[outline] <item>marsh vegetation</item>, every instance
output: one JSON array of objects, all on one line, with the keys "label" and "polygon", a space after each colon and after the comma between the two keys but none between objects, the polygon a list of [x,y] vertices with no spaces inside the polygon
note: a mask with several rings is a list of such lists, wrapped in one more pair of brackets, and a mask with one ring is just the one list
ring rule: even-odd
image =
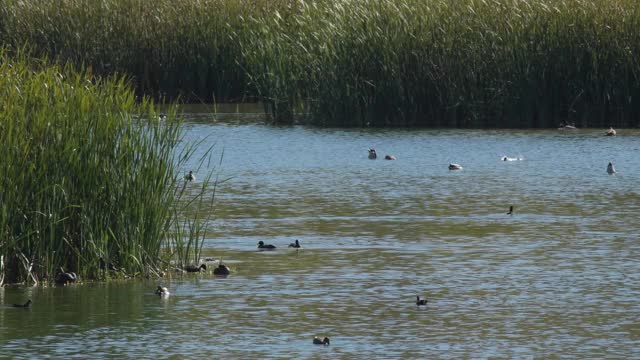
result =
[{"label": "marsh vegetation", "polygon": [[45,60],[36,60],[24,54],[12,56],[2,51],[0,58],[0,171],[0,283],[53,281],[57,271],[73,271],[82,279],[157,274],[175,264],[187,263],[198,257],[200,224],[197,212],[198,205],[212,199],[212,194],[205,195],[203,190],[209,181],[205,179],[198,185],[184,181],[180,170],[193,151],[192,147],[177,148],[181,138],[181,125],[175,118],[175,109],[160,120],[152,102],[145,98],[137,100],[131,87],[123,77],[99,78],[86,68],[51,65]]},{"label": "marsh vegetation", "polygon": [[6,46],[32,45],[38,53],[65,62],[90,65],[97,74],[120,72],[134,76],[137,92],[159,98],[177,98],[194,102],[263,101],[267,112],[280,122],[292,122],[294,114],[302,114],[311,123],[327,126],[523,127],[528,128],[553,127],[564,120],[582,127],[636,127],[640,116],[640,64],[637,60],[640,48],[640,3],[628,0],[544,0],[528,1],[498,0],[430,1],[414,0],[308,1],[162,0],[151,2],[133,0],[9,1],[0,10],[0,35]]}]

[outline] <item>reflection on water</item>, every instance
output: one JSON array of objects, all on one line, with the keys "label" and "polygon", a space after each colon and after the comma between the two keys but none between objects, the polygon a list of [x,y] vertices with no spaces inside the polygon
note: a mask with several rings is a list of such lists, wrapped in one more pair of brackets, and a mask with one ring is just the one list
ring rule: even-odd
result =
[{"label": "reflection on water", "polygon": [[[638,131],[622,130],[617,137],[603,137],[603,130],[555,131],[349,130],[197,122],[188,123],[185,142],[207,137],[224,155],[219,177],[231,179],[218,185],[213,219],[205,245],[205,255],[223,259],[234,271],[227,279],[207,274],[175,275],[159,282],[172,292],[165,301],[154,294],[158,280],[48,288],[0,288],[0,351],[15,358],[52,357],[123,357],[290,358],[554,358],[632,358],[640,352],[640,274],[637,214],[640,209]],[[331,346],[312,346],[313,336],[330,336]],[[256,243],[261,240],[278,245],[276,251],[258,251]],[[28,310],[8,306],[28,298],[35,302]],[[618,175],[608,176],[605,169],[609,161],[615,162]],[[416,307],[416,294],[430,299],[427,307]],[[376,148],[379,160],[367,160],[367,148]],[[448,171],[450,161],[464,165],[463,171]],[[286,246],[297,238],[304,248],[297,251]],[[385,153],[397,155],[397,161],[381,160]],[[506,155],[523,161],[500,161]],[[514,216],[505,215],[512,204]]]}]

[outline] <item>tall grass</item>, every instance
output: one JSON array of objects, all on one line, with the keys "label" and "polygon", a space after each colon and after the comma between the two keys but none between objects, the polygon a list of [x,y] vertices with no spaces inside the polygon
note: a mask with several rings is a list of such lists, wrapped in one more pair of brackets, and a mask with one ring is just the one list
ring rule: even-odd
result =
[{"label": "tall grass", "polygon": [[5,52],[0,52],[0,190],[0,252],[3,262],[0,277],[10,283],[28,280],[52,280],[57,267],[78,273],[81,278],[102,278],[106,272],[100,268],[100,259],[124,269],[120,274],[132,275],[160,273],[173,261],[186,262],[197,255],[200,231],[198,218],[189,222],[197,231],[184,235],[181,215],[191,193],[178,170],[192,154],[192,149],[177,151],[181,136],[181,128],[172,111],[167,120],[159,120],[152,102],[145,98],[138,102],[133,91],[123,77],[97,78],[89,71],[67,66],[48,65],[46,61],[29,59],[23,55],[10,56]]},{"label": "tall grass", "polygon": [[204,102],[257,98],[265,102],[267,111],[279,121],[291,122],[295,113],[307,114],[313,123],[328,126],[443,126],[466,127],[550,127],[564,120],[582,126],[637,126],[640,116],[640,2],[629,0],[321,0],[238,1],[234,0],[105,0],[29,1],[7,0],[0,12],[0,36],[10,45],[34,44],[41,52],[64,61],[90,64],[98,73],[120,71],[135,77],[139,91],[158,97],[182,95]]}]

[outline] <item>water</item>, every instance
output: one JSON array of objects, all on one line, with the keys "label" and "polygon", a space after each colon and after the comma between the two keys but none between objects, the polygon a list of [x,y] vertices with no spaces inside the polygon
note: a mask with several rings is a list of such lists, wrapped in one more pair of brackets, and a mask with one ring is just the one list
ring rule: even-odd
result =
[{"label": "water", "polygon": [[[604,130],[550,131],[388,130],[353,130],[263,126],[259,124],[209,123],[198,120],[186,124],[186,141],[205,139],[205,144],[215,144],[211,162],[196,170],[199,179],[215,167],[219,182],[203,255],[221,258],[235,271],[225,280],[208,274],[176,275],[160,282],[173,293],[165,301],[152,294],[159,281],[149,280],[50,288],[3,288],[0,292],[0,354],[13,358],[160,357],[331,359],[518,358],[638,358],[640,354],[640,270],[637,216],[640,204],[639,130],[620,130],[617,137],[604,137]],[[260,240],[279,246],[275,251],[258,251],[255,244]],[[331,346],[311,345],[314,336],[331,337]],[[33,298],[33,307],[21,310],[8,305]],[[606,174],[607,162],[613,161],[619,173],[611,177]],[[429,299],[427,307],[415,306],[416,294]],[[297,238],[304,248],[296,252],[286,247]],[[377,148],[378,160],[367,160],[367,148]],[[463,164],[463,171],[448,171],[450,161]],[[522,157],[523,161],[500,161],[501,156]],[[396,161],[381,160],[386,153],[398,156]],[[505,215],[512,204],[514,216]]]}]

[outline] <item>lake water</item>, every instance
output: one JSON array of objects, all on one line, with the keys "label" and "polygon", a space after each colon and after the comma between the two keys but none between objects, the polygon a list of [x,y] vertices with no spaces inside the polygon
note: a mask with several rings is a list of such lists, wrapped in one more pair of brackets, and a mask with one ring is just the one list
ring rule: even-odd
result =
[{"label": "lake water", "polygon": [[[0,288],[0,358],[132,358],[327,359],[598,358],[627,359],[640,357],[640,191],[640,131],[620,129],[616,137],[603,137],[604,129],[558,130],[353,130],[206,122],[196,118],[186,124],[186,141],[204,140],[201,151],[213,144],[213,161],[196,170],[199,179],[215,167],[219,180],[203,256],[222,258],[234,271],[224,280],[209,274],[174,275],[171,279],[134,281],[47,288]],[[172,295],[163,301],[152,293],[159,283],[168,287]],[[279,247],[274,251],[258,251],[255,244],[261,240]],[[331,337],[331,346],[312,345],[313,336]],[[28,298],[34,301],[30,309],[9,307]],[[610,176],[606,172],[607,162],[614,161],[618,174]],[[298,238],[304,248],[296,252],[286,246]],[[428,298],[428,306],[416,306],[416,294]],[[378,160],[367,159],[367,148],[376,148]],[[461,163],[464,170],[448,171],[450,162]],[[383,161],[384,154],[395,154],[397,161]],[[503,155],[522,158],[517,161],[500,161]],[[514,205],[514,215],[505,214]]]}]

